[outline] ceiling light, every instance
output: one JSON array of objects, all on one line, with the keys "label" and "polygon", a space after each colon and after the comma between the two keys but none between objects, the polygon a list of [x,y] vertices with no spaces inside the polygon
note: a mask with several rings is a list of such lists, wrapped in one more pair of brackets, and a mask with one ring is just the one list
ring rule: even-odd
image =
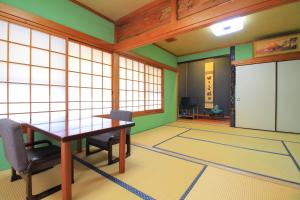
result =
[{"label": "ceiling light", "polygon": [[237,17],[239,18],[235,18],[228,20],[224,21],[211,25],[211,27],[210,27],[215,36],[220,36],[228,34],[242,30],[244,26],[244,17]]}]

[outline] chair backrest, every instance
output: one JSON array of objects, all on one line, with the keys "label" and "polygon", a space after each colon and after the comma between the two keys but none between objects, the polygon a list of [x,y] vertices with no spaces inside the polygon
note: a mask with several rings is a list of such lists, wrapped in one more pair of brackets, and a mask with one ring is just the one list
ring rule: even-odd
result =
[{"label": "chair backrest", "polygon": [[[132,112],[128,111],[117,110],[113,110],[110,112],[110,116],[112,120],[113,119],[125,121],[132,121]],[[126,134],[130,134],[131,130],[131,128],[127,128],[126,130]]]},{"label": "chair backrest", "polygon": [[22,171],[26,170],[28,164],[28,160],[24,143],[22,130],[20,124],[16,122],[9,119],[1,119],[0,122],[0,134],[3,140],[3,144],[4,148],[5,156],[7,160],[16,171]]}]

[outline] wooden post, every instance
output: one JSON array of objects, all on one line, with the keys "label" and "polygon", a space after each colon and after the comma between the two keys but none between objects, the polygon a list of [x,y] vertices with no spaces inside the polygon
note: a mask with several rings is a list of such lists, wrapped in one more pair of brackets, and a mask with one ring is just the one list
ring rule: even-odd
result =
[{"label": "wooden post", "polygon": [[126,129],[124,128],[120,130],[120,135],[119,152],[119,173],[124,173],[125,171],[125,154],[126,138]]},{"label": "wooden post", "polygon": [[33,129],[32,131],[30,127],[26,127],[27,137],[27,143],[28,143],[32,144],[34,141],[34,133]]},{"label": "wooden post", "polygon": [[70,142],[61,142],[61,169],[62,195],[62,200],[71,200],[72,198],[72,194],[71,185],[72,181],[71,174],[71,147]]}]

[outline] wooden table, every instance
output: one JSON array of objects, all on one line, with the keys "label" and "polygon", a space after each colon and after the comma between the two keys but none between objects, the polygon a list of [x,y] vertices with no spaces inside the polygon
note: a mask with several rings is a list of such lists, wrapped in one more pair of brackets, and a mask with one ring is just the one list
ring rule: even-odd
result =
[{"label": "wooden table", "polygon": [[48,122],[37,124],[32,124],[26,123],[21,125],[26,126],[28,137],[29,143],[33,142],[34,138],[33,131],[37,131],[43,134],[60,142],[61,148],[61,173],[62,195],[63,200],[72,200],[71,179],[71,161],[72,157],[71,152],[71,141],[80,139],[116,130],[120,130],[119,158],[119,172],[124,174],[125,170],[125,156],[126,134],[126,129],[135,125],[133,122],[129,122],[97,117],[92,117],[90,118],[82,118],[82,119],[54,122]]}]

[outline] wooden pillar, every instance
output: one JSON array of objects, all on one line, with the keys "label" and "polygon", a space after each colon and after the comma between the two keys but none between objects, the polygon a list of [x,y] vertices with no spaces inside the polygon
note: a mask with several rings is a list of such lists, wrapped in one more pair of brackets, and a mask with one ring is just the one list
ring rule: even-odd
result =
[{"label": "wooden pillar", "polygon": [[112,66],[112,101],[113,99],[112,104],[113,104],[112,107],[114,109],[119,109],[119,55],[115,53],[113,53]]}]

